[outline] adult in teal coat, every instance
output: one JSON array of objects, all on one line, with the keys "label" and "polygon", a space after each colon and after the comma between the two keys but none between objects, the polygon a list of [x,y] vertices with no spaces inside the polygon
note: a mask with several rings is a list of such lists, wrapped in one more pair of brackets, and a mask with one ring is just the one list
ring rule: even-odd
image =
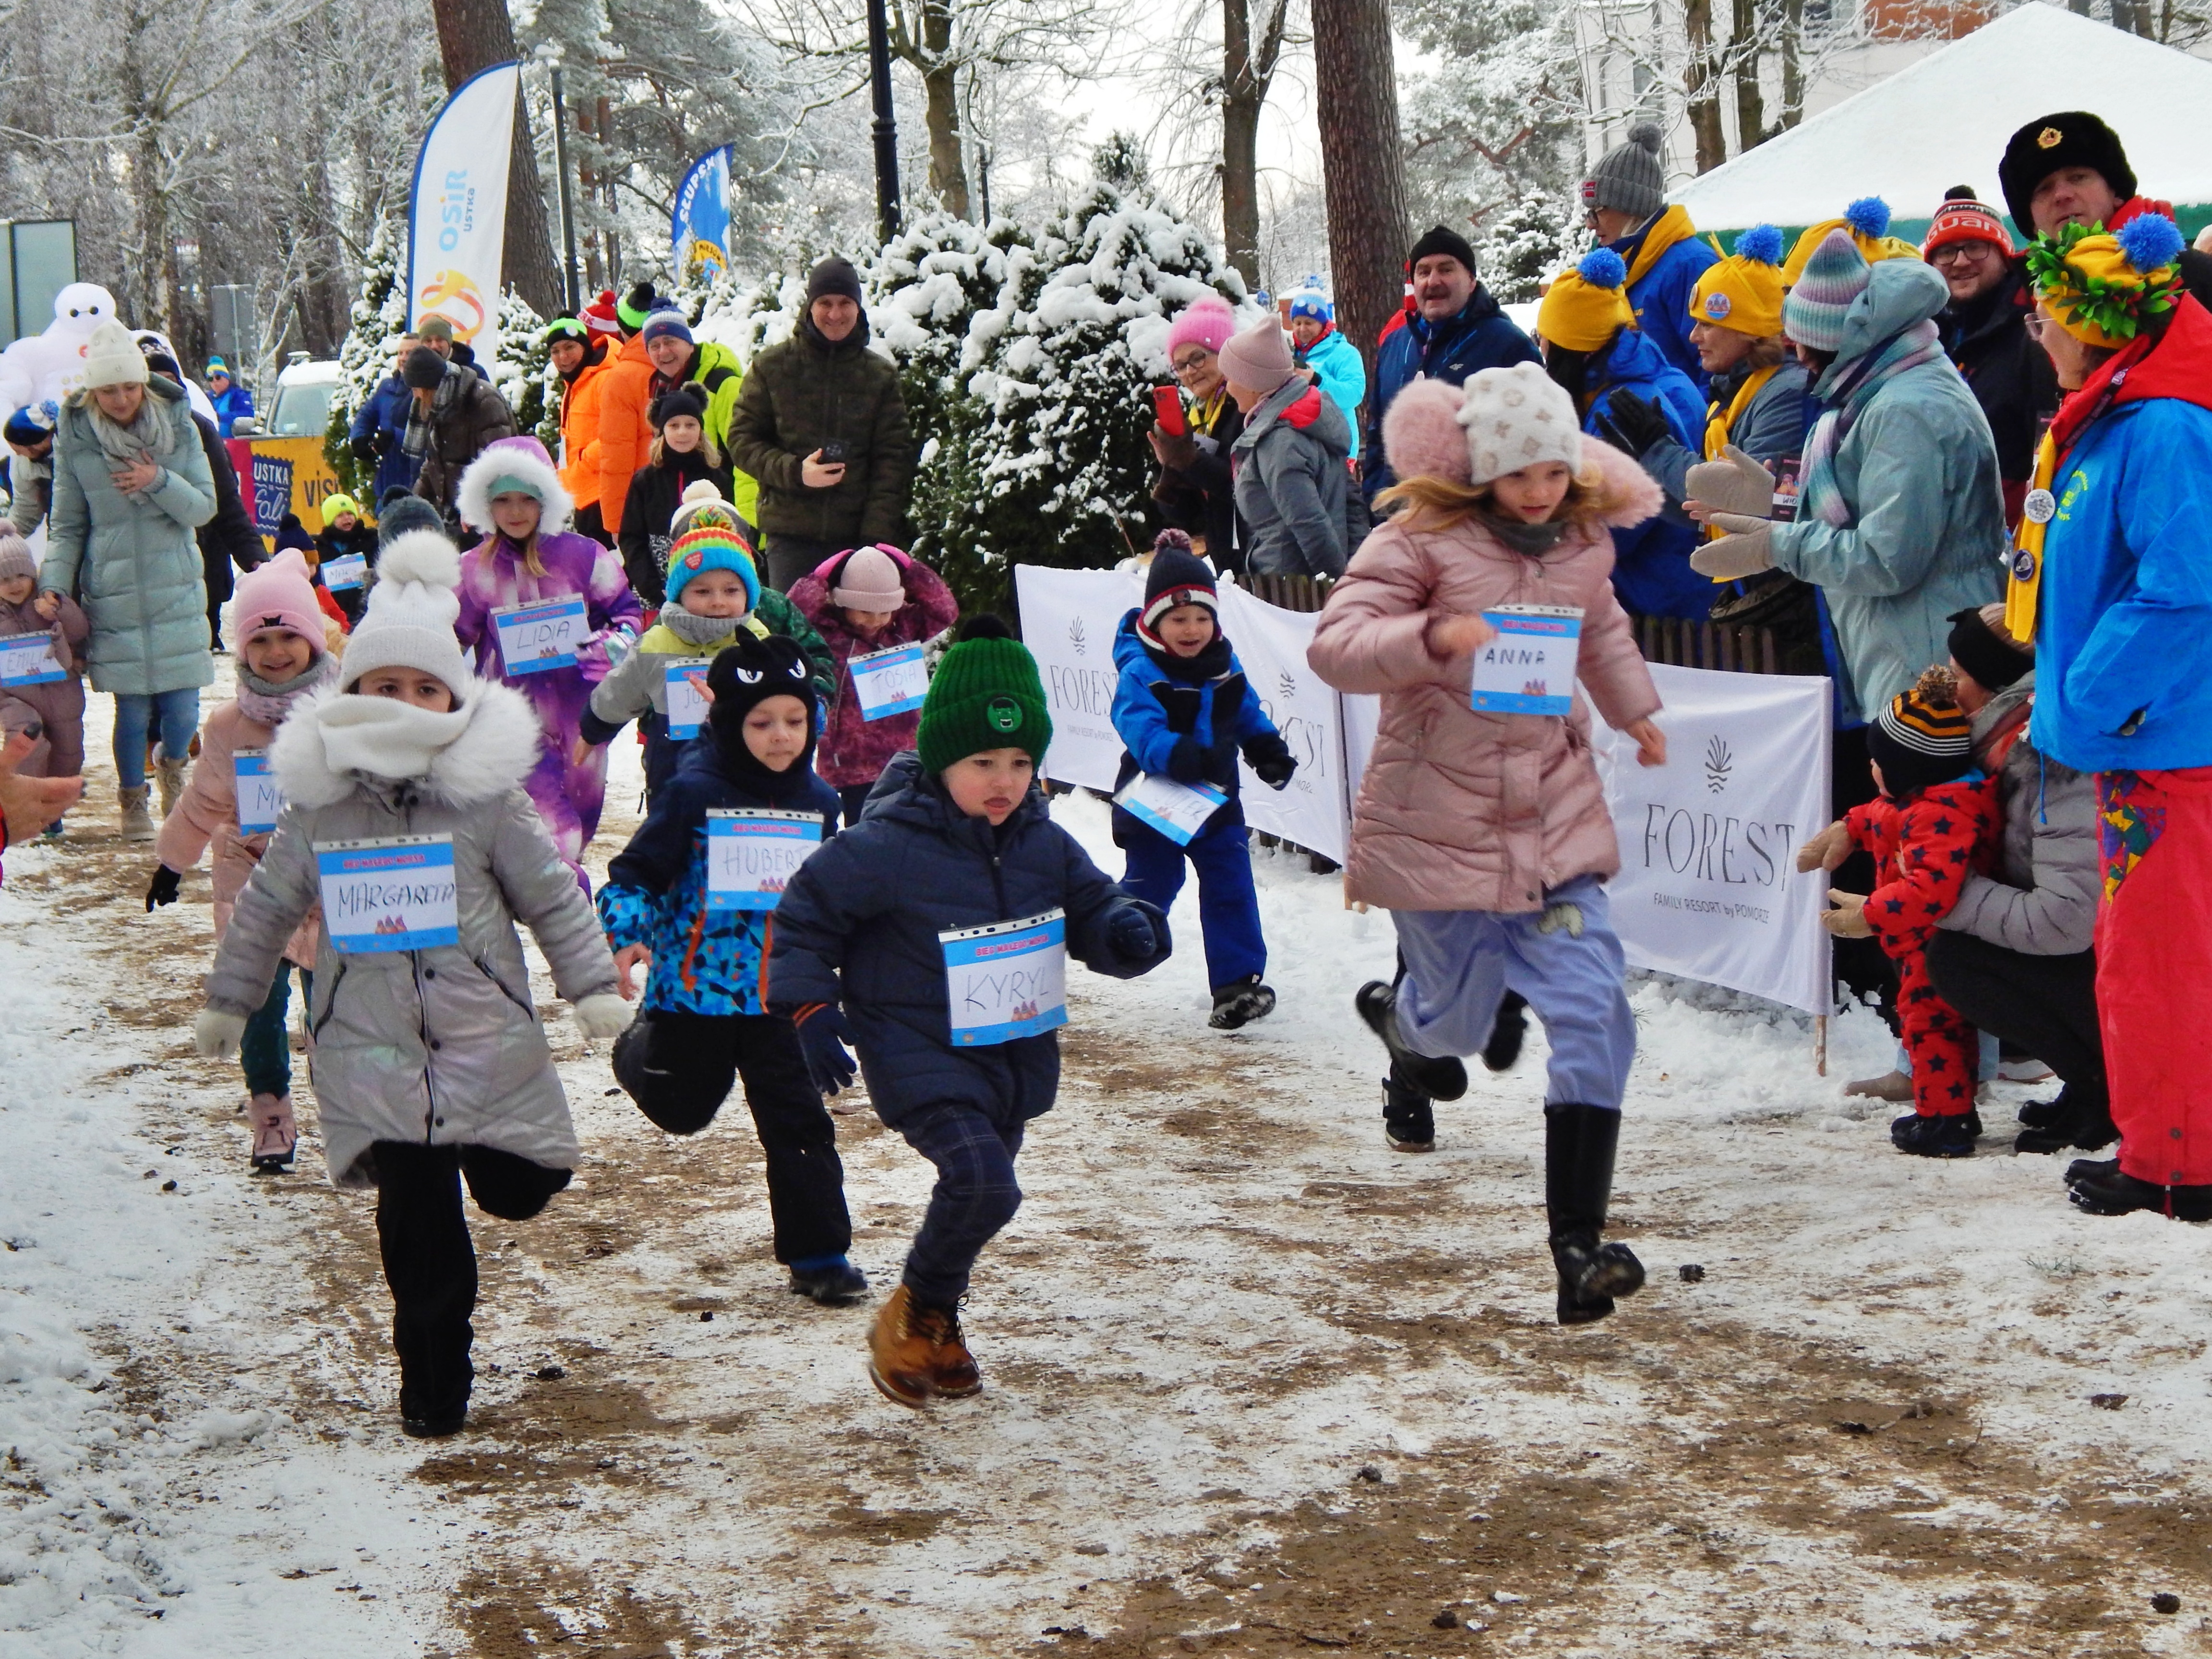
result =
[{"label": "adult in teal coat", "polygon": [[87,388],[64,403],[57,426],[48,546],[39,583],[45,592],[76,598],[91,623],[85,654],[94,689],[115,696],[114,750],[127,839],[151,839],[154,829],[146,807],[147,740],[150,728],[160,737],[164,801],[181,791],[185,757],[197,726],[199,688],[213,680],[204,568],[193,531],[215,514],[216,492],[185,392],[167,379],[152,376],[128,332],[109,321],[94,331],[86,349]]},{"label": "adult in teal coat", "polygon": [[1827,410],[1807,441],[1801,497],[1794,522],[1770,523],[1766,480],[1753,478],[1752,500],[1732,493],[1719,477],[1729,462],[1693,467],[1687,483],[1705,518],[1730,533],[1692,556],[1692,567],[1716,580],[1731,580],[1776,567],[1820,587],[1829,609],[1844,673],[1844,714],[1864,719],[1912,685],[1924,667],[1946,660],[1951,616],[1999,599],[2007,544],[1996,453],[1988,422],[1967,384],[1943,354],[1934,319],[1949,297],[1944,280],[1923,263],[1893,258],[1871,266],[1841,230],[1822,243],[1784,304],[1784,329],[1816,377],[1813,393]]}]

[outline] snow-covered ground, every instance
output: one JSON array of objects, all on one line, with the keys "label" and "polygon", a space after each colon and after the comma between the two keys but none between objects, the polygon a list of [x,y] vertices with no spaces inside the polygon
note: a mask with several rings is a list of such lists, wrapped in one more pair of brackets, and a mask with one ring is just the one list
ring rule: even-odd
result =
[{"label": "snow-covered ground", "polygon": [[[967,1316],[988,1387],[977,1401],[911,1413],[879,1398],[862,1375],[866,1310],[823,1310],[787,1296],[769,1254],[758,1154],[739,1105],[690,1141],[647,1126],[539,982],[586,1151],[576,1185],[533,1223],[479,1222],[478,1407],[465,1436],[426,1446],[401,1437],[368,1202],[328,1188],[312,1133],[294,1176],[252,1179],[234,1069],[191,1058],[186,1031],[211,938],[204,874],[173,909],[143,912],[150,853],[112,840],[112,778],[100,774],[68,843],[11,849],[0,907],[0,1653],[33,1655],[994,1655],[1074,1648],[1092,1653],[2154,1654],[2203,1652],[2212,1599],[2206,1232],[2144,1217],[2093,1221],[2063,1205],[2055,1161],[2007,1154],[2014,1089],[1996,1090],[1982,1156],[1944,1165],[1900,1158],[1840,1081],[1887,1066],[1888,1039],[1869,1014],[1842,1017],[1823,1080],[1802,1018],[1719,993],[1644,981],[1633,992],[1641,1038],[1614,1207],[1653,1281],[1608,1324],[1567,1333],[1553,1325],[1541,1218],[1541,1048],[1440,1112],[1435,1153],[1394,1154],[1380,1135],[1377,1056],[1348,1000],[1392,956],[1388,917],[1345,910],[1337,882],[1274,854],[1259,861],[1279,1012],[1243,1034],[1208,1032],[1194,893],[1178,908],[1176,960],[1131,985],[1077,975],[1063,1097],[1023,1154],[1026,1208],[985,1260]],[[839,1116],[860,1264],[888,1287],[927,1191],[927,1168],[862,1109]],[[623,744],[599,866],[635,819],[635,750]],[[1103,807],[1080,796],[1055,809],[1111,870]]]}]

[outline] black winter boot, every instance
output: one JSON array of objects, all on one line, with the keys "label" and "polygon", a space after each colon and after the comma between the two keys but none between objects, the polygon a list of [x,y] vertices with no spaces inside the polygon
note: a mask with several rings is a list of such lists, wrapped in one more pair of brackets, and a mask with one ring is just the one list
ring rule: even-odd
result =
[{"label": "black winter boot", "polygon": [[1495,1074],[1510,1070],[1520,1058],[1527,1031],[1527,1001],[1521,994],[1508,989],[1495,1017],[1492,1030],[1481,1056],[1486,1067]]},{"label": "black winter boot", "polygon": [[1435,1134],[1431,1097],[1407,1087],[1394,1076],[1383,1079],[1383,1116],[1387,1137],[1394,1150],[1418,1152],[1432,1150]]},{"label": "black winter boot", "polygon": [[2146,1210],[2185,1222],[2212,1222],[2212,1186],[2158,1186],[2115,1170],[2108,1175],[2089,1176],[2069,1182],[2069,1197],[2075,1208],[2089,1214],[2111,1217]]},{"label": "black winter boot", "polygon": [[1582,1104],[1556,1103],[1545,1106],[1547,1130],[1547,1200],[1551,1249],[1559,1278],[1557,1317],[1562,1326],[1585,1323],[1607,1317],[1614,1310],[1614,1298],[1639,1291],[1646,1279],[1642,1264],[1624,1243],[1601,1243],[1621,1118],[1620,1111]]},{"label": "black winter boot", "polygon": [[[2039,1114],[2039,1121],[2024,1128],[2014,1142],[2014,1151],[2024,1153],[2053,1153],[2070,1147],[2094,1152],[2117,1141],[2119,1134],[2111,1118],[2107,1101],[2101,1091],[2068,1089],[2054,1102],[2036,1103],[2046,1109]],[[2020,1114],[2022,1123],[2027,1126],[2030,1107],[2023,1106]]]},{"label": "black winter boot", "polygon": [[1209,1026],[1219,1030],[1236,1030],[1273,1012],[1276,1003],[1276,994],[1255,974],[1214,989]]},{"label": "black winter boot", "polygon": [[1370,980],[1355,994],[1355,1009],[1383,1043],[1389,1054],[1393,1078],[1408,1090],[1433,1100],[1453,1101],[1462,1097],[1468,1085],[1463,1062],[1453,1057],[1437,1058],[1422,1055],[1406,1044],[1395,1021],[1397,992],[1395,987]]}]

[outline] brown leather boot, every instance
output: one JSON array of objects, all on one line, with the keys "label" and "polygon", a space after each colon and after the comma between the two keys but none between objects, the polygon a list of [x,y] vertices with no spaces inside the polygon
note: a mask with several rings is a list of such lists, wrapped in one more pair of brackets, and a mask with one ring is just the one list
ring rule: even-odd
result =
[{"label": "brown leather boot", "polygon": [[957,1310],[921,1309],[916,1322],[928,1333],[931,1342],[928,1362],[932,1390],[939,1397],[952,1399],[969,1397],[981,1391],[982,1385],[978,1367],[965,1343]]},{"label": "brown leather boot", "polygon": [[874,1384],[886,1397],[900,1404],[918,1408],[926,1406],[932,1394],[933,1333],[938,1325],[933,1312],[916,1308],[909,1287],[902,1283],[890,1294],[880,1310],[871,1331],[869,1375]]}]

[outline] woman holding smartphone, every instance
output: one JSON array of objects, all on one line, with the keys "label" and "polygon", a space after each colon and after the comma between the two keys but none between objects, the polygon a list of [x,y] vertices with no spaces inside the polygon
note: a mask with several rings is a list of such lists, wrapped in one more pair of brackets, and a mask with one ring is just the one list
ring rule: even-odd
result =
[{"label": "woman holding smartphone", "polygon": [[1236,329],[1235,315],[1225,301],[1210,295],[1192,304],[1171,325],[1165,350],[1181,392],[1155,387],[1155,422],[1148,437],[1162,470],[1152,495],[1168,526],[1188,532],[1196,551],[1210,559],[1217,571],[1242,573],[1245,567],[1243,530],[1236,513],[1229,450],[1243,430],[1243,416],[1229,394],[1218,356]]}]

